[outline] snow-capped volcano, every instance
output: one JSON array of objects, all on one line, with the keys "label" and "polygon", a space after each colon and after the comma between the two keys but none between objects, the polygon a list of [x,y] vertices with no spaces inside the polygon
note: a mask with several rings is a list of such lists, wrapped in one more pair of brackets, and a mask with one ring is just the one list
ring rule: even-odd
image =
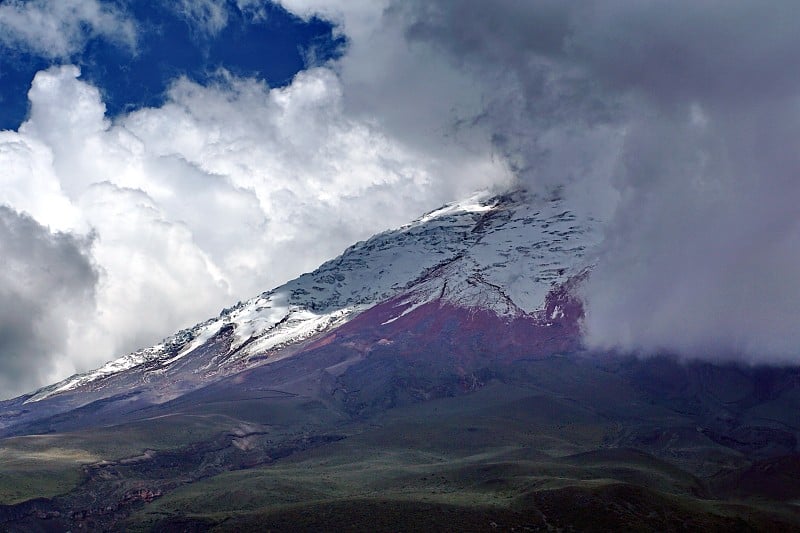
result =
[{"label": "snow-capped volcano", "polygon": [[25,398],[27,404],[73,392],[93,391],[102,397],[148,384],[160,383],[157,394],[166,399],[220,377],[292,356],[302,344],[333,330],[383,303],[380,325],[388,326],[429,304],[489,313],[506,322],[528,317],[544,328],[565,315],[555,300],[548,302],[548,294],[581,272],[586,267],[585,254],[599,239],[594,220],[579,218],[562,199],[536,197],[520,191],[501,196],[480,193],[464,201],[446,205],[398,229],[385,232],[350,247],[342,255],[284,285],[222,311],[220,315],[174,335],[155,345],[107,363],[97,370],[69,378]]}]

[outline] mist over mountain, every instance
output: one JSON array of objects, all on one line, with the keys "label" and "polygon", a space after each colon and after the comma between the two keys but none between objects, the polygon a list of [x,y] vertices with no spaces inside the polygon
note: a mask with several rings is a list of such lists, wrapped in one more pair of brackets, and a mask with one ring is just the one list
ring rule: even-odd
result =
[{"label": "mist over mountain", "polygon": [[800,78],[788,65],[800,54],[797,29],[786,21],[796,19],[799,7],[792,2],[778,2],[766,8],[752,2],[586,2],[495,2],[397,3],[396,10],[406,24],[406,38],[446,51],[455,63],[476,72],[489,103],[476,120],[490,132],[495,146],[511,161],[519,179],[535,188],[560,187],[588,204],[583,208],[610,213],[606,240],[586,289],[588,341],[592,346],[644,353],[667,351],[690,357],[752,361],[797,362],[800,292],[793,279],[800,262],[800,232],[795,205],[800,197],[794,142],[799,130],[797,110]]}]

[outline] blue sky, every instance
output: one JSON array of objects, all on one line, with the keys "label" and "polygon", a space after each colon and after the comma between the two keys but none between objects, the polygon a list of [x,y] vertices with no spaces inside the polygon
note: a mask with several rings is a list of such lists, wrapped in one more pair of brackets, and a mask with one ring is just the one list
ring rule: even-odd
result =
[{"label": "blue sky", "polygon": [[184,76],[203,84],[215,76],[219,69],[225,69],[236,76],[260,78],[273,87],[281,87],[290,83],[294,75],[309,63],[323,63],[339,55],[345,45],[344,37],[333,34],[333,24],[315,17],[303,20],[272,3],[263,3],[257,15],[238,8],[232,1],[227,7],[225,27],[212,30],[203,28],[180,11],[179,2],[149,2],[130,0],[117,0],[112,4],[135,25],[138,34],[135,48],[104,35],[89,36],[82,49],[61,57],[48,57],[21,43],[0,43],[0,129],[16,129],[28,113],[27,92],[35,73],[54,64],[71,63],[81,67],[82,78],[97,86],[101,90],[108,113],[111,117],[146,106],[157,106],[163,103],[166,88],[176,77]]}]

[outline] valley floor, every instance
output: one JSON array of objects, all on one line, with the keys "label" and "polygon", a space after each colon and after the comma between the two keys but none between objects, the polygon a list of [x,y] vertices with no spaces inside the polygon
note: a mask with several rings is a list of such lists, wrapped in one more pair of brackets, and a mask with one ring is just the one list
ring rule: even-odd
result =
[{"label": "valley floor", "polygon": [[[710,399],[720,396],[706,386],[693,413],[685,405],[686,390],[673,395],[637,374],[636,385],[618,368],[566,357],[516,363],[513,368],[488,372],[474,390],[434,395],[452,376],[424,387],[408,373],[377,394],[349,389],[359,400],[358,411],[331,391],[309,395],[242,388],[237,396],[220,389],[141,412],[122,424],[55,433],[12,437],[0,441],[0,520],[8,531],[90,530],[167,531],[320,530],[353,531],[610,531],[779,531],[800,530],[800,460],[794,449],[777,449],[785,433],[769,434],[747,411],[736,430],[721,436],[709,417]],[[786,398],[777,397],[771,406],[761,403],[759,417],[781,416]],[[420,401],[423,388],[431,397]]]}]

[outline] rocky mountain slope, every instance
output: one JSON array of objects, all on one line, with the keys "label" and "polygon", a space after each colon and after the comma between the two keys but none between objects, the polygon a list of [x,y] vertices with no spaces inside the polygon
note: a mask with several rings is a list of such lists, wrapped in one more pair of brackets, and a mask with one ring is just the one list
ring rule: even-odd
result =
[{"label": "rocky mountain slope", "polygon": [[[429,304],[490,313],[506,322],[528,319],[543,327],[564,319],[566,308],[556,302],[548,306],[547,295],[586,268],[585,255],[599,239],[593,220],[580,220],[560,198],[538,198],[521,191],[501,196],[478,194],[467,200],[442,207],[401,228],[385,232],[350,247],[342,255],[284,285],[222,311],[219,316],[182,331],[155,345],[112,361],[97,370],[66,379],[15,402],[24,405],[20,413],[38,410],[31,405],[59,395],[64,408],[135,389],[144,389],[151,401],[162,402],[227,375],[293,355],[299,345],[347,323],[380,303],[394,302],[380,322],[386,326]],[[14,425],[18,420],[6,417],[1,423],[5,426]]]}]

